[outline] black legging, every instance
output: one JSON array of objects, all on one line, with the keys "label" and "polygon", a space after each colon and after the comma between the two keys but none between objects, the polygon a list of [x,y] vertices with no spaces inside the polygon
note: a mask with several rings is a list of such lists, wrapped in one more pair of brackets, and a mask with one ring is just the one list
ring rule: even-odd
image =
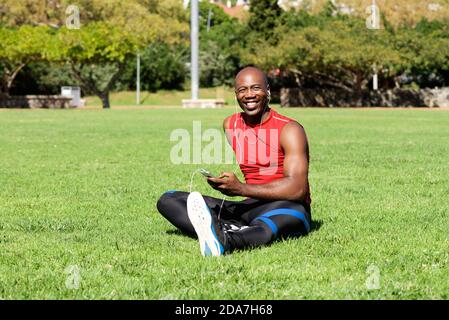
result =
[{"label": "black legging", "polygon": [[[305,235],[310,231],[311,219],[310,213],[300,202],[286,201],[265,201],[253,199],[246,199],[242,201],[224,201],[222,209],[220,213],[220,207],[223,201],[222,199],[204,196],[204,200],[211,211],[217,215],[220,214],[220,220],[229,236],[231,245],[231,249],[239,249],[264,245],[276,240]],[[194,229],[188,217],[186,204],[189,193],[180,191],[168,191],[161,196],[157,203],[157,209],[169,222],[186,234],[196,237]]]}]

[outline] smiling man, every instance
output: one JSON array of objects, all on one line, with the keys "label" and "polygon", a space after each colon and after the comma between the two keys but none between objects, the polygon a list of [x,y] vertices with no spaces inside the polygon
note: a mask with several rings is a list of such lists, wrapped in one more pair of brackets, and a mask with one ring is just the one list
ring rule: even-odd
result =
[{"label": "smiling man", "polygon": [[245,178],[245,182],[241,182],[233,172],[222,172],[219,177],[207,178],[209,184],[226,196],[241,196],[246,198],[242,201],[230,201],[204,196],[196,192],[188,193],[180,191],[170,191],[161,196],[157,204],[158,211],[169,221],[185,233],[198,237],[202,256],[219,256],[234,250],[255,247],[268,244],[276,240],[305,235],[310,231],[311,221],[311,203],[308,178],[309,154],[307,138],[303,127],[296,121],[281,115],[269,107],[270,88],[265,74],[257,68],[247,67],[239,72],[235,80],[236,97],[243,112],[234,114],[224,120],[223,125],[228,141],[232,146],[241,170]]}]

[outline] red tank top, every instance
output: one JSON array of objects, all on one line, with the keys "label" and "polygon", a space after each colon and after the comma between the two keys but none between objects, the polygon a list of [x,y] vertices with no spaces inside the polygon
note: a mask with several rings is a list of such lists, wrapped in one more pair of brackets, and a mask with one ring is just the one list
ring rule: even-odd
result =
[{"label": "red tank top", "polygon": [[[279,114],[275,110],[271,109],[267,119],[260,124],[252,125],[245,123],[241,113],[233,114],[230,120],[230,131],[232,139],[232,145],[237,161],[244,176],[247,184],[264,184],[284,177],[283,170],[284,158],[285,154],[280,144],[281,131],[286,124],[294,120]],[[307,185],[306,201],[309,206],[311,202],[308,180]],[[309,160],[309,153],[307,157]]]}]

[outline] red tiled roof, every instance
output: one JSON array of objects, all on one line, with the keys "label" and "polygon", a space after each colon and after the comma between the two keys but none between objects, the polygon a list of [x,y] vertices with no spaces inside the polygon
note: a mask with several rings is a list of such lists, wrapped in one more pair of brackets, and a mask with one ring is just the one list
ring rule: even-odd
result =
[{"label": "red tiled roof", "polygon": [[230,8],[225,5],[221,3],[214,3],[223,9],[225,13],[240,20],[242,20],[246,18],[247,17],[247,13],[248,11],[246,10],[244,5],[240,5],[231,7]]}]

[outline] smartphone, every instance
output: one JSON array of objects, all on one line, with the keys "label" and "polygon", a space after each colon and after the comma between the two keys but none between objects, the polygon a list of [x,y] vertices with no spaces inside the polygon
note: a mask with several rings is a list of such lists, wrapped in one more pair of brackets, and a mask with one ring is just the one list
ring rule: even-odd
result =
[{"label": "smartphone", "polygon": [[215,176],[210,172],[202,168],[198,171],[204,176],[210,178],[215,178]]}]

